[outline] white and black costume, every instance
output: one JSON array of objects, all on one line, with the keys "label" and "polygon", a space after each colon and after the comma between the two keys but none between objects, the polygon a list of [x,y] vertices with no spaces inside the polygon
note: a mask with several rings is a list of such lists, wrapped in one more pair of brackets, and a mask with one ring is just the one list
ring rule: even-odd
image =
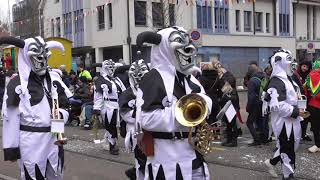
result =
[{"label": "white and black costume", "polygon": [[293,72],[292,68],[295,63],[294,62],[291,55],[288,51],[284,50],[280,50],[273,55],[271,59],[271,64],[273,69],[270,81],[267,89],[267,93],[265,99],[269,105],[270,113],[272,124],[273,131],[277,140],[277,150],[275,153],[273,158],[265,162],[270,169],[269,170],[272,175],[276,176],[273,168],[280,160],[282,164],[282,170],[284,178],[287,179],[291,178],[293,176],[295,165],[295,152],[297,149],[300,141],[301,131],[300,121],[299,110],[297,106],[298,98],[297,91],[299,90],[299,86],[291,79]]},{"label": "white and black costume", "polygon": [[70,106],[69,100],[73,95],[72,93],[63,81],[62,78],[62,71],[58,69],[53,69],[48,73],[50,73],[52,82],[55,87],[58,94],[59,108],[60,115],[66,124],[69,118],[69,104]]},{"label": "white and black costume", "polygon": [[[204,179],[209,179],[209,174],[207,166],[202,156],[197,152],[193,148],[188,142],[188,128],[181,125],[175,120],[175,106],[178,99],[187,94],[193,93],[197,93],[206,100],[210,112],[212,102],[210,98],[204,94],[203,88],[200,84],[191,74],[193,70],[194,62],[194,56],[196,53],[196,49],[185,30],[179,27],[170,27],[162,30],[156,33],[150,32],[145,32],[139,35],[137,39],[137,45],[146,42],[154,44],[151,50],[151,70],[143,78],[139,86],[142,92],[142,100],[143,102],[141,114],[141,127],[151,135],[153,139],[154,154],[148,156],[145,173],[145,179],[165,179],[170,180],[175,179],[179,180]],[[137,102],[140,101],[137,97]]]},{"label": "white and black costume", "polygon": [[119,154],[117,146],[117,140],[118,136],[117,131],[117,127],[120,123],[118,98],[120,93],[124,91],[125,87],[119,78],[113,76],[115,71],[115,63],[111,60],[105,60],[102,64],[100,75],[95,82],[94,91],[94,104],[93,109],[95,114],[101,114],[105,124],[106,132],[106,139],[110,146],[110,153],[115,155]]},{"label": "white and black costume", "polygon": [[44,178],[62,180],[63,170],[64,154],[62,146],[58,146],[54,144],[57,139],[51,132],[51,116],[52,100],[51,94],[54,87],[52,82],[53,78],[48,71],[47,66],[48,59],[51,54],[50,49],[54,48],[64,50],[62,44],[57,42],[52,41],[46,42],[40,37],[26,39],[25,41],[10,37],[0,39],[0,44],[13,44],[20,48],[19,50],[18,65],[19,76],[14,77],[8,84],[4,98],[5,106],[3,109],[3,137],[4,159],[11,161],[19,160],[21,172],[21,178],[28,180],[35,179],[40,180]]},{"label": "white and black costume", "polygon": [[133,135],[137,132],[135,127],[136,123],[136,93],[138,86],[139,88],[139,83],[144,75],[150,71],[146,63],[142,59],[137,61],[133,62],[129,69],[128,75],[129,77],[130,88],[126,89],[121,95],[119,101],[120,110],[120,114],[122,118],[126,123],[126,131],[127,133],[125,139],[125,146],[127,151],[131,151],[134,150],[135,160],[135,168],[130,169],[126,171],[127,176],[133,179],[135,178],[139,180],[143,180],[144,178],[145,166],[147,158],[146,157],[137,145],[137,140]]}]

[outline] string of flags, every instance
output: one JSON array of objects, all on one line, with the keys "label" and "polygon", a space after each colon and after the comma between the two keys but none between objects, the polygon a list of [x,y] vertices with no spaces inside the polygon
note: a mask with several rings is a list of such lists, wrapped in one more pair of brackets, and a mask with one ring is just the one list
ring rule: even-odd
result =
[{"label": "string of flags", "polygon": [[[214,6],[227,6],[230,4],[237,4],[254,3],[258,0],[164,0],[171,4],[175,4],[178,5],[184,3],[188,6],[192,6],[196,5],[213,7]],[[90,10],[86,10],[78,11],[78,12],[74,14],[74,20],[77,21],[82,19],[87,16],[94,15],[99,11],[103,11],[105,7],[103,7],[113,3],[115,2],[113,1],[119,1],[117,0],[106,0],[105,4]],[[69,14],[71,15],[65,14],[65,18],[62,18],[65,20],[58,20],[54,18],[46,18],[47,23],[54,23],[54,24],[62,22],[65,23],[71,22],[72,18],[71,13]],[[17,21],[19,22],[14,22],[14,24],[22,25],[28,22],[21,21]],[[44,17],[39,17],[42,18]]]}]

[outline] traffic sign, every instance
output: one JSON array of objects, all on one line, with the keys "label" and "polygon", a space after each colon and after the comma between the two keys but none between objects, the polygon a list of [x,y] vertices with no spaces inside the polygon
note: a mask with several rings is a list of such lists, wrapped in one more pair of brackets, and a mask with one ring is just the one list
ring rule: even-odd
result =
[{"label": "traffic sign", "polygon": [[190,31],[190,36],[195,45],[199,47],[202,46],[202,35],[200,31],[196,29]]}]

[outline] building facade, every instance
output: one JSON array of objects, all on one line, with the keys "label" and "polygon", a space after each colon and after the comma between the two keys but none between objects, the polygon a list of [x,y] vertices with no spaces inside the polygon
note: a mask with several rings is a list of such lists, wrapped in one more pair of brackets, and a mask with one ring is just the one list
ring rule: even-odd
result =
[{"label": "building facade", "polygon": [[295,11],[294,15],[295,21],[294,19],[295,24],[294,29],[296,39],[297,59],[302,60],[311,60],[315,59],[320,58],[320,1],[312,0],[306,1],[308,0],[300,0],[294,2],[294,9]]},{"label": "building facade", "polygon": [[[116,61],[122,59],[127,63],[136,57],[135,39],[140,32],[149,30],[154,31],[170,25],[182,26],[189,31],[195,30],[201,32],[201,37],[199,41],[199,53],[197,57],[197,62],[205,62],[214,59],[218,59],[239,78],[247,71],[247,64],[251,61],[257,61],[261,67],[265,67],[273,51],[280,48],[289,49],[298,60],[315,58],[319,54],[320,12],[320,4],[313,0],[259,0],[247,2],[231,0],[212,0],[208,1],[202,0],[173,0],[98,0],[93,1],[81,0],[46,0],[42,7],[44,22],[44,37],[61,36],[73,41],[74,56],[89,64],[111,58]],[[149,60],[150,47],[145,47],[144,52],[145,59]],[[314,46],[312,50],[308,49],[310,43]]]}]

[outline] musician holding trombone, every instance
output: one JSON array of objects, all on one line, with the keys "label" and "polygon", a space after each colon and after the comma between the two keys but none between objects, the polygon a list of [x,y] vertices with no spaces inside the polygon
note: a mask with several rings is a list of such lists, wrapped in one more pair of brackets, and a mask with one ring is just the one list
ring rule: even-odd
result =
[{"label": "musician holding trombone", "polygon": [[[169,27],[156,32],[144,32],[138,35],[137,42],[138,46],[144,43],[149,43],[153,44],[151,51],[151,62],[150,71],[143,78],[137,91],[136,107],[141,107],[140,118],[141,126],[143,130],[143,136],[141,142],[138,141],[147,157],[145,172],[145,179],[172,179],[197,180],[210,179],[207,165],[204,160],[203,155],[210,151],[210,143],[212,139],[207,134],[211,132],[205,121],[211,110],[212,102],[210,98],[204,94],[204,89],[200,84],[192,75],[194,64],[194,57],[197,51],[186,30],[180,27]],[[195,125],[198,131],[193,131]]]}]

